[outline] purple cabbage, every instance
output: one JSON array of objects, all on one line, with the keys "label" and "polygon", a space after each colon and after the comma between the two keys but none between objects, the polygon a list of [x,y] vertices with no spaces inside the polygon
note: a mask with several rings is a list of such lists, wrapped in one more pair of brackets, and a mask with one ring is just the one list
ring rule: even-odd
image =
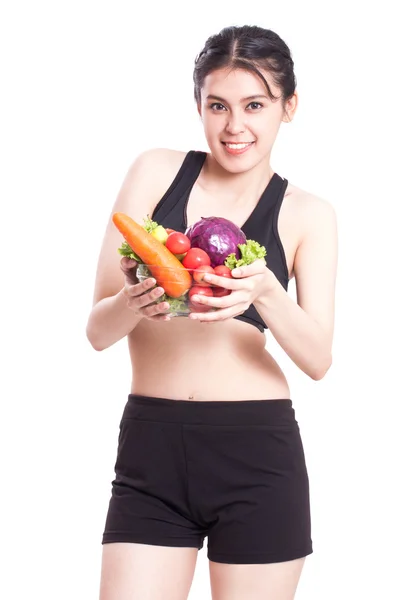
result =
[{"label": "purple cabbage", "polygon": [[205,217],[198,221],[188,228],[185,233],[191,242],[191,247],[200,248],[208,254],[211,260],[211,266],[214,267],[223,264],[228,255],[233,253],[238,260],[241,256],[238,244],[245,244],[247,240],[245,235],[242,230],[229,220],[221,217]]}]

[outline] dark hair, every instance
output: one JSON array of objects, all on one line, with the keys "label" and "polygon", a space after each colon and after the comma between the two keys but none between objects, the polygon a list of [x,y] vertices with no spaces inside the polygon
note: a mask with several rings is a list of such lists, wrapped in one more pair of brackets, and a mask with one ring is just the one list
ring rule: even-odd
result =
[{"label": "dark hair", "polygon": [[273,94],[267,81],[260,71],[261,68],[271,74],[274,82],[281,90],[283,103],[294,94],[296,87],[296,80],[293,68],[294,65],[289,47],[274,31],[256,26],[231,26],[223,29],[218,33],[208,38],[203,49],[196,58],[193,76],[194,84],[194,93],[196,101],[200,102],[201,92],[206,76],[213,71],[224,68],[251,70],[263,81],[271,100],[279,100]]}]

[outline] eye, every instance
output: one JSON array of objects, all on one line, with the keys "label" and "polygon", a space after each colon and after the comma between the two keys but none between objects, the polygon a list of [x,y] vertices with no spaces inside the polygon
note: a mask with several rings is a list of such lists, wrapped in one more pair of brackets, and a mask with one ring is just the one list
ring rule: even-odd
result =
[{"label": "eye", "polygon": [[257,110],[263,108],[263,104],[262,104],[258,102],[251,102],[248,106],[247,108],[251,107],[251,110]]},{"label": "eye", "polygon": [[210,106],[211,109],[216,111],[219,112],[227,109],[220,103],[215,102],[217,103],[212,103]]}]

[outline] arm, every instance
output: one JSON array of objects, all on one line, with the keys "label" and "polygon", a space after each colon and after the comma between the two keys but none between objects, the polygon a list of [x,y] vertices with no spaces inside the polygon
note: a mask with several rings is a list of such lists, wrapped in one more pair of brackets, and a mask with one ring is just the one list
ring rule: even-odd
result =
[{"label": "arm", "polygon": [[127,300],[122,288],[117,294],[102,299],[95,304],[89,316],[86,328],[86,335],[93,348],[98,351],[106,349],[124,337],[134,329],[142,317],[134,313],[127,305]]},{"label": "arm", "polygon": [[297,303],[293,301],[273,275],[273,283],[267,293],[262,293],[253,303],[279,344],[300,369],[316,381],[323,378],[332,363],[332,349],[334,322],[335,288],[337,265],[337,226],[336,215],[331,205],[318,199],[307,209],[306,221],[307,226],[302,240],[295,255],[294,268],[297,296]]},{"label": "arm", "polygon": [[[120,265],[121,257],[117,251],[123,239],[112,221],[113,212],[124,212],[141,224],[146,214],[152,214],[155,205],[169,186],[182,158],[182,153],[165,149],[153,149],[140,154],[130,168],[126,176],[111,212],[107,225],[98,260],[93,299],[93,305],[87,321],[86,336],[95,350],[104,350],[123,338],[134,329],[142,318],[134,313],[127,305],[127,299],[124,293],[125,277]],[[158,177],[153,177],[156,170]]]},{"label": "arm", "polygon": [[253,303],[279,344],[300,369],[315,380],[321,379],[330,367],[332,360],[331,354],[334,320],[334,302],[337,261],[337,229],[335,212],[327,202],[312,197],[301,210],[303,220],[302,237],[295,256],[294,265],[297,293],[297,303],[290,297],[278,281],[274,274],[265,264],[264,260],[256,260],[251,264],[232,270],[233,280],[213,275],[205,275],[205,280],[231,290],[232,294],[222,297],[193,296],[196,302],[219,308],[216,312],[190,313],[190,318],[208,322],[224,320],[241,314]]}]

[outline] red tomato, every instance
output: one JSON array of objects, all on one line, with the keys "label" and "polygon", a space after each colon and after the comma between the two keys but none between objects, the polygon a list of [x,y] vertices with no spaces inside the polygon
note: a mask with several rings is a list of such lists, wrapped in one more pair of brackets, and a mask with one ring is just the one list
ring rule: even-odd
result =
[{"label": "red tomato", "polygon": [[[219,265],[214,268],[215,275],[217,275],[221,277],[232,278],[231,269],[224,265]],[[213,295],[216,297],[223,297],[228,295],[232,292],[224,287],[216,286],[213,289]]]},{"label": "red tomato", "polygon": [[184,234],[180,232],[174,231],[168,235],[165,245],[167,249],[174,254],[183,254],[187,252],[190,247],[190,241],[188,237]]},{"label": "red tomato", "polygon": [[231,269],[225,265],[219,265],[214,268],[215,275],[217,275],[221,277],[224,277],[233,278],[231,273]]},{"label": "red tomato", "polygon": [[200,312],[205,312],[211,309],[211,307],[200,303],[196,303],[196,302],[192,300],[193,295],[204,295],[209,297],[213,297],[213,293],[210,287],[194,285],[189,291],[189,297],[190,303],[194,310]]},{"label": "red tomato", "polygon": [[189,301],[188,306],[190,310],[190,312],[195,312],[202,313],[209,312],[211,311],[211,307],[204,304],[192,303],[194,302]]},{"label": "red tomato", "polygon": [[210,286],[210,284],[204,281],[204,275],[207,273],[214,274],[214,269],[209,265],[203,265],[199,267],[192,273],[194,281],[195,281],[201,286]]},{"label": "red tomato", "polygon": [[187,253],[182,262],[185,268],[194,270],[201,266],[205,265],[210,266],[211,262],[210,258],[205,251],[199,248],[190,248]]},{"label": "red tomato", "polygon": [[214,297],[223,297],[229,295],[231,292],[232,291],[225,288],[217,286],[216,285],[213,289],[213,293]]},{"label": "red tomato", "polygon": [[212,291],[209,287],[194,285],[190,288],[189,293],[189,298],[193,303],[192,299],[193,295],[202,295],[210,297],[214,296]]}]

